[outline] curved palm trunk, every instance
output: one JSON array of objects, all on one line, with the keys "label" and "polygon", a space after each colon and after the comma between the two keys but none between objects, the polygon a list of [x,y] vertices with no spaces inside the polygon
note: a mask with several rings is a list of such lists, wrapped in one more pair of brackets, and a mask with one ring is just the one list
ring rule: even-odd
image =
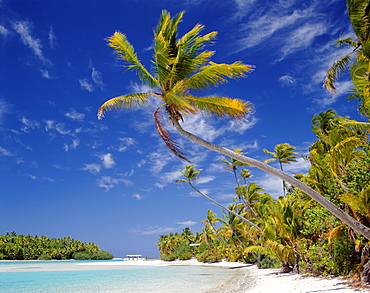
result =
[{"label": "curved palm trunk", "polygon": [[209,149],[233,158],[239,161],[250,165],[251,166],[256,167],[277,177],[285,181],[299,189],[305,193],[343,222],[353,229],[356,232],[362,235],[370,241],[370,229],[353,218],[340,209],[330,201],[310,187],[297,179],[277,169],[252,158],[241,155],[223,147],[208,142],[190,133],[182,128],[177,120],[171,118],[171,121],[180,135],[200,145]]},{"label": "curved palm trunk", "polygon": [[260,227],[259,227],[255,224],[252,222],[248,220],[242,216],[224,206],[202,192],[192,185],[191,181],[189,180],[188,182],[191,187],[197,192],[220,207],[225,210],[239,218],[245,222],[246,222],[251,225],[259,231],[262,231]]}]

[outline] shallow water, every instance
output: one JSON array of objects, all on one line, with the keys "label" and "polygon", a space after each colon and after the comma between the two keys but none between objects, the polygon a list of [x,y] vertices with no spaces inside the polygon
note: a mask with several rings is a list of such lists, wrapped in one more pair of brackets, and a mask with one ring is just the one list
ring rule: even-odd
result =
[{"label": "shallow water", "polygon": [[0,292],[9,293],[18,292],[27,293],[74,292],[78,293],[83,292],[128,292],[132,293],[141,292],[177,292],[181,293],[190,292],[208,292],[235,277],[240,273],[238,269],[231,269],[219,267],[191,266],[138,267],[133,266],[122,268],[123,267],[116,268],[113,266],[88,266],[79,265],[87,262],[65,261],[51,261],[47,262],[39,261],[32,262],[14,261],[9,262],[0,262]]}]

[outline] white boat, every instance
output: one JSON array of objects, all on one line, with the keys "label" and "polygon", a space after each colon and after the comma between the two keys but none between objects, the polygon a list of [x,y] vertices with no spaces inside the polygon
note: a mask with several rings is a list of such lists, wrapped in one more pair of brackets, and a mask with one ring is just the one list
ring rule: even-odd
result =
[{"label": "white boat", "polygon": [[125,261],[146,261],[146,258],[143,258],[142,255],[126,255],[126,258],[122,259]]}]

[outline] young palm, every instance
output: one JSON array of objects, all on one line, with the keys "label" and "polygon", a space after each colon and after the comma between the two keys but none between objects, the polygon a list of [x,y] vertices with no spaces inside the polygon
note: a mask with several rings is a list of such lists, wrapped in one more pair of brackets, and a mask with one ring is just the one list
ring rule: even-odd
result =
[{"label": "young palm", "polygon": [[[287,143],[282,143],[284,144],[279,144],[275,146],[275,152],[271,152],[266,149],[263,149],[264,152],[272,155],[273,157],[274,158],[267,159],[263,162],[266,163],[278,160],[280,166],[280,170],[283,171],[283,164],[289,164],[292,162],[297,162],[297,160],[298,156],[296,156],[297,152],[294,152],[295,149],[296,148]],[[285,197],[286,192],[285,183],[283,180],[283,193]]]},{"label": "young palm", "polygon": [[198,176],[202,169],[195,170],[193,165],[189,165],[187,166],[186,166],[185,170],[180,170],[180,171],[186,179],[179,179],[175,181],[178,182],[186,182],[198,193],[214,203],[223,209],[227,211],[240,219],[256,228],[257,230],[261,231],[261,229],[256,225],[252,222],[248,220],[244,217],[231,210],[213,199],[196,188],[192,183],[192,182],[201,178]]},{"label": "young palm", "polygon": [[238,99],[212,96],[201,97],[193,95],[191,91],[206,89],[226,82],[228,78],[235,78],[242,77],[252,70],[253,66],[237,62],[230,64],[221,64],[213,63],[210,59],[214,52],[204,50],[205,46],[209,44],[214,40],[217,33],[213,32],[202,36],[203,26],[198,24],[181,38],[176,37],[178,25],[182,18],[183,12],[171,19],[169,12],[163,11],[158,25],[154,32],[154,48],[153,75],[149,72],[139,60],[132,45],[128,41],[124,34],[117,32],[108,39],[109,46],[113,47],[121,59],[126,63],[125,67],[136,71],[140,79],[153,89],[149,92],[124,95],[113,98],[104,103],[98,110],[98,118],[102,118],[106,112],[115,109],[138,107],[148,104],[153,96],[162,100],[163,104],[155,111],[154,116],[156,126],[159,133],[171,151],[182,159],[187,160],[177,143],[173,141],[164,127],[163,118],[160,111],[164,112],[180,135],[200,145],[249,165],[256,167],[282,179],[301,190],[311,197],[356,231],[370,240],[370,229],[364,226],[345,213],[324,197],[297,179],[281,171],[259,161],[234,152],[228,149],[208,142],[183,129],[178,121],[182,120],[182,115],[203,113],[216,115],[222,117],[226,116],[236,119],[243,119],[249,114],[251,107],[249,103]]}]

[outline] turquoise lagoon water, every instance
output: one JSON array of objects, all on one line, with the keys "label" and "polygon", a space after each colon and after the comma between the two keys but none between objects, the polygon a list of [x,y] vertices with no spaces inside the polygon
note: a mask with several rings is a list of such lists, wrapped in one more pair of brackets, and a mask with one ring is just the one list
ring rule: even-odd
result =
[{"label": "turquoise lagoon water", "polygon": [[128,292],[132,293],[141,292],[177,292],[181,293],[190,292],[209,292],[238,275],[238,270],[218,267],[192,266],[141,267],[137,266],[122,267],[118,268],[106,266],[91,266],[87,269],[83,264],[87,262],[69,261],[4,261],[0,263],[0,293],[11,293],[15,292],[29,293],[74,292],[78,293],[95,292]]}]

